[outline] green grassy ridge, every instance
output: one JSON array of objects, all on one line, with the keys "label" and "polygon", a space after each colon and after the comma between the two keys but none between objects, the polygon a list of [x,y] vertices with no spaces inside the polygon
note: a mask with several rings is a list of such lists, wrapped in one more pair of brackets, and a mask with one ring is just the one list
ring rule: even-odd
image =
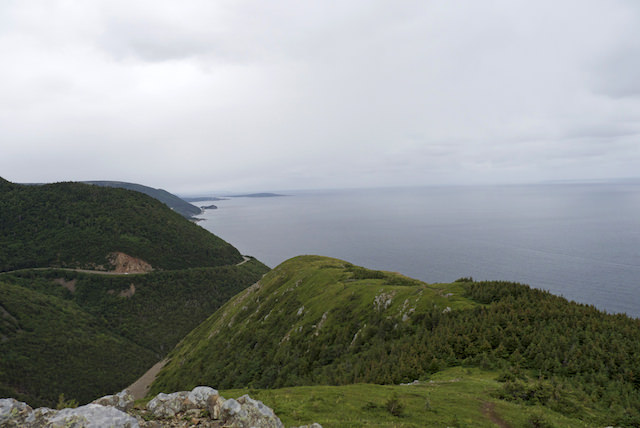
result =
[{"label": "green grassy ridge", "polygon": [[108,268],[107,255],[113,252],[122,252],[150,263],[155,269],[166,270],[194,267],[210,267],[238,263],[243,259],[234,247],[173,211],[160,201],[136,191],[69,182],[34,186],[30,185],[17,185],[3,180],[0,187],[0,271],[39,267],[69,267]]},{"label": "green grassy ridge", "polygon": [[[259,288],[254,286],[235,297],[205,322],[188,335],[171,354],[172,360],[156,381],[158,388],[180,388],[197,373],[212,384],[225,388],[252,385],[256,387],[273,387],[319,382],[335,357],[349,347],[358,332],[353,349],[359,349],[371,334],[379,334],[378,323],[388,321],[382,313],[393,313],[401,317],[412,309],[420,311],[444,310],[448,307],[465,308],[473,303],[460,295],[464,289],[458,284],[451,285],[450,290],[438,285],[431,286],[396,274],[365,270],[336,259],[311,256],[304,256],[289,260],[268,273],[260,282]],[[376,297],[394,293],[391,305],[383,311],[372,311]],[[370,381],[363,372],[339,383]],[[286,373],[290,380],[273,374],[274,369]],[[213,331],[219,339],[207,340]],[[253,348],[262,352],[259,356],[252,352]],[[213,368],[210,359],[217,360]],[[202,373],[201,367],[206,367],[207,372]],[[380,300],[378,304],[384,306],[385,301]]]},{"label": "green grassy ridge", "polygon": [[[488,428],[497,426],[491,419],[491,412],[512,427],[534,427],[533,422],[548,424],[539,426],[547,426],[573,428],[589,426],[582,420],[565,416],[544,406],[521,404],[499,400],[495,396],[501,389],[503,384],[497,381],[498,373],[494,371],[458,367],[444,370],[433,375],[429,380],[416,385],[393,385],[355,384],[339,386],[303,386],[264,390],[248,389],[220,390],[221,395],[228,398],[249,394],[252,398],[260,400],[273,409],[286,426],[297,426],[319,422],[324,428],[395,427],[469,427]],[[395,397],[403,408],[397,417],[390,412],[388,406]],[[606,419],[606,414],[601,416]]]},{"label": "green grassy ridge", "polygon": [[0,396],[5,397],[15,397],[36,406],[54,406],[59,394],[85,402],[121,389],[142,373],[156,361],[154,353],[115,333],[97,318],[81,310],[76,304],[57,297],[43,294],[0,279],[0,384]]},{"label": "green grassy ridge", "polygon": [[[240,265],[155,272],[149,274],[108,276],[60,270],[33,270],[0,275],[0,395],[14,397],[35,405],[54,405],[59,393],[83,403],[119,390],[130,384],[167,353],[183,337],[231,297],[259,279],[269,269],[256,259]],[[131,291],[132,284],[135,291],[129,298],[119,293]],[[72,284],[75,291],[71,292],[63,283]]]},{"label": "green grassy ridge", "polygon": [[[392,273],[366,270],[339,260],[315,256],[301,256],[285,262],[266,275],[259,284],[240,293],[181,341],[169,355],[170,361],[151,386],[151,393],[189,389],[199,384],[214,385],[219,388],[276,388],[305,385],[342,385],[358,383],[394,384],[428,378],[434,373],[453,366],[479,367],[501,371],[506,382],[502,399],[515,402],[541,402],[550,409],[597,423],[614,423],[625,426],[640,422],[640,320],[621,315],[609,315],[589,306],[576,304],[545,292],[514,283],[461,281],[450,284],[427,284]],[[523,370],[545,384],[521,382],[518,377]]]}]

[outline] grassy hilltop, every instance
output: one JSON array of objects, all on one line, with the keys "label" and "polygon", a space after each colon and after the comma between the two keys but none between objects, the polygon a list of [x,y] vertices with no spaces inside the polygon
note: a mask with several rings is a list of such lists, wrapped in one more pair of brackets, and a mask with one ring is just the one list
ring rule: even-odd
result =
[{"label": "grassy hilltop", "polygon": [[[571,303],[562,298],[522,285],[503,282],[478,283],[463,279],[451,284],[427,284],[393,273],[367,270],[336,259],[305,255],[289,260],[268,273],[260,282],[237,295],[191,333],[169,354],[170,360],[151,387],[153,393],[191,388],[199,384],[215,385],[220,388],[278,388],[306,385],[344,385],[368,383],[390,385],[418,380],[427,381],[436,374],[451,367],[479,368],[493,373],[492,398],[511,403],[542,406],[545,411],[567,415],[589,425],[600,424],[632,425],[640,422],[640,321],[621,315],[608,315],[592,307]],[[278,392],[271,395],[277,401]]]},{"label": "grassy hilltop", "polygon": [[[132,382],[166,354],[180,339],[234,295],[258,280],[269,269],[254,258],[242,264],[243,258],[234,247],[174,212],[164,204],[138,192],[74,183],[33,186],[16,185],[0,179],[0,271],[0,312],[0,396],[17,398],[37,406],[55,406],[59,393],[83,403],[120,390]],[[152,265],[154,271],[144,274],[117,275],[81,272],[60,268],[109,269],[109,254],[113,252],[123,253]]]}]

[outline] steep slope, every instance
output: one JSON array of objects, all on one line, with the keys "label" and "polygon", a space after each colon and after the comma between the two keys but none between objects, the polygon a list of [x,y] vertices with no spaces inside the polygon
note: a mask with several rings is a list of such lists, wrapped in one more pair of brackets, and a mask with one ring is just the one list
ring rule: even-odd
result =
[{"label": "steep slope", "polygon": [[[146,195],[133,191],[74,183],[35,186],[17,185],[0,179],[0,272],[0,311],[0,395],[17,397],[35,405],[54,406],[59,394],[84,402],[127,386],[169,351],[185,335],[234,295],[258,280],[269,269],[254,258],[243,264],[243,258],[235,248],[174,212],[162,203]],[[57,267],[90,269],[82,272]],[[104,272],[118,267],[118,272]]]},{"label": "steep slope", "polygon": [[[454,285],[449,288],[433,286],[396,274],[367,270],[339,260],[312,256],[292,258],[269,272],[260,282],[235,297],[189,335],[170,353],[171,361],[160,374],[155,387],[172,390],[183,382],[205,381],[223,388],[249,386],[261,388],[324,383],[389,382],[411,381],[430,371],[428,366],[416,373],[412,364],[394,366],[388,359],[387,350],[402,331],[400,327],[433,318],[438,319],[448,308],[467,308],[476,305],[462,295],[462,285]],[[436,367],[445,362],[435,361]]]},{"label": "steep slope", "polygon": [[60,392],[83,403],[126,387],[166,354],[182,338],[230,298],[259,279],[268,269],[256,260],[237,266],[192,269],[136,275],[107,276],[67,271],[24,271],[14,274],[0,274],[0,396],[18,398],[31,404],[53,406]]},{"label": "steep slope", "polygon": [[12,183],[0,177],[0,191],[4,191],[12,189],[12,188],[16,186]]},{"label": "steep slope", "polygon": [[0,281],[0,397],[15,397],[31,403],[53,405],[60,393],[65,393],[67,397],[85,401],[93,399],[97,390],[104,391],[116,391],[134,374],[140,372],[155,361],[155,353],[120,336],[95,317],[83,311],[74,304],[53,296],[44,295],[13,284]]},{"label": "steep slope", "polygon": [[626,418],[640,418],[637,411],[640,401],[640,321],[621,315],[610,315],[522,285],[503,282],[475,283],[467,279],[451,284],[428,285],[396,274],[363,269],[338,260],[312,256],[293,258],[275,268],[259,282],[230,301],[190,334],[169,354],[170,360],[151,387],[151,391],[187,389],[201,383],[226,388],[242,387],[271,388],[296,385],[369,383],[392,384],[428,378],[431,374],[448,367],[460,365],[499,369],[505,386],[499,395],[506,400],[542,403],[560,412],[576,415],[597,410],[614,416],[619,422]]},{"label": "steep slope", "polygon": [[99,186],[120,188],[137,191],[148,195],[164,203],[172,209],[186,218],[190,219],[201,213],[201,209],[180,198],[177,196],[162,189],[158,189],[134,183],[115,181],[86,181],[85,183]]},{"label": "steep slope", "polygon": [[241,262],[242,257],[234,247],[181,216],[159,201],[138,192],[115,188],[101,187],[78,183],[60,183],[37,186],[16,185],[5,182],[0,189],[0,271],[37,267],[65,267],[107,270],[112,269],[111,254],[120,252],[143,261],[160,270],[218,266]]},{"label": "steep slope", "polygon": [[155,358],[159,359],[174,347],[176,343],[223,304],[245,288],[259,280],[268,268],[256,260],[237,266],[226,266],[211,268],[200,268],[131,275],[100,275],[58,270],[29,270],[8,274],[0,274],[1,280],[47,295],[75,303],[78,308],[104,322],[115,331],[154,352]]}]

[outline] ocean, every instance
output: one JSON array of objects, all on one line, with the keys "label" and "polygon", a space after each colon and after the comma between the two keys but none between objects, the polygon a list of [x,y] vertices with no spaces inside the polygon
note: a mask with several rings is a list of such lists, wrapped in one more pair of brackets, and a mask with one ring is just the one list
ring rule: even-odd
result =
[{"label": "ocean", "polygon": [[587,303],[612,313],[623,313],[640,318],[640,184],[550,184],[544,185],[444,187],[350,190],[300,191],[281,197],[253,198],[243,197],[214,202],[200,201],[198,205],[217,204],[218,210],[207,210],[200,225],[234,245],[244,254],[252,255],[272,267],[296,255],[315,254],[339,258],[367,268],[394,271],[429,283],[450,282],[461,277],[472,277],[476,280],[506,280],[527,284],[581,303]]}]

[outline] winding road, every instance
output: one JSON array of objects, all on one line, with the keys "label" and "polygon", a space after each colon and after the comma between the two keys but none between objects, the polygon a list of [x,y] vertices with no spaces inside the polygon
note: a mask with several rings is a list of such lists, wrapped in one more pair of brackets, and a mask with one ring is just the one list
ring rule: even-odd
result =
[{"label": "winding road", "polygon": [[[105,271],[83,269],[73,268],[49,267],[38,267],[36,268],[26,268],[8,271],[0,272],[0,275],[4,274],[8,274],[28,271],[35,270],[39,271],[52,270],[57,270],[77,272],[90,274],[107,275],[141,275],[151,273],[149,272],[127,272]],[[243,260],[235,264],[235,266],[240,266],[253,259],[253,256],[243,255],[242,254]]]}]

